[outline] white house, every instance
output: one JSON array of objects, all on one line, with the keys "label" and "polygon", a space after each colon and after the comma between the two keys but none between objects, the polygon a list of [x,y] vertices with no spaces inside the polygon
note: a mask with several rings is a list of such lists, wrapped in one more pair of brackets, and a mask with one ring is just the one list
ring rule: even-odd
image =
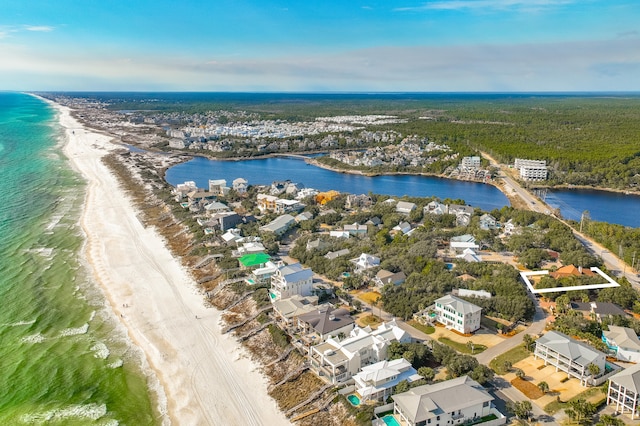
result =
[{"label": "white house", "polygon": [[481,312],[481,308],[469,302],[450,295],[446,295],[434,301],[434,310],[436,314],[436,320],[447,327],[455,330],[463,334],[471,333],[480,328]]},{"label": "white house", "polygon": [[227,187],[227,183],[225,179],[217,179],[215,180],[209,180],[209,192],[211,192],[217,195],[224,195],[229,192],[229,188]]},{"label": "white house", "polygon": [[416,204],[410,202],[400,201],[396,204],[396,212],[404,214],[410,214],[410,213],[417,208]]},{"label": "white house", "polygon": [[246,193],[248,186],[248,182],[246,179],[242,178],[238,178],[232,181],[232,187],[238,194],[242,194]]},{"label": "white house", "polygon": [[569,375],[578,378],[583,386],[590,384],[599,384],[597,381],[598,375],[592,375],[588,366],[591,364],[597,366],[601,374],[605,372],[606,356],[605,354],[582,342],[577,341],[562,333],[555,331],[550,331],[543,336],[536,340],[536,346],[534,352],[534,357],[545,360],[545,365],[549,364],[555,366],[557,371],[564,371]]},{"label": "white house", "polygon": [[495,217],[487,213],[481,216],[479,220],[479,225],[480,229],[485,230],[493,230],[498,228],[498,223]]},{"label": "white house", "polygon": [[359,373],[353,376],[355,384],[355,390],[362,401],[384,401],[393,394],[393,387],[405,379],[408,383],[412,383],[422,378],[405,358],[400,358],[390,361],[385,360],[368,366],[362,367]]},{"label": "white house", "polygon": [[492,414],[497,417],[493,420],[483,422],[482,425],[493,426],[506,424],[506,417],[497,410],[492,403],[494,398],[479,384],[467,376],[457,378],[433,384],[420,386],[413,388],[408,391],[392,396],[394,403],[394,416],[401,420],[398,424],[414,426],[434,426],[457,425],[471,422]]},{"label": "white house", "polygon": [[614,403],[616,406],[615,410],[616,414],[620,413],[624,414],[626,412],[630,413],[632,421],[639,416],[640,396],[640,364],[637,364],[610,377],[607,398],[607,405]]},{"label": "white house", "polygon": [[288,298],[294,295],[308,296],[312,296],[312,283],[313,271],[308,268],[304,268],[298,263],[281,266],[275,271],[271,277],[270,299],[273,303],[277,300]]},{"label": "white house", "polygon": [[638,363],[640,362],[640,341],[634,330],[630,328],[608,325],[609,330],[602,333],[602,339],[609,348],[616,352],[617,359],[622,361]]},{"label": "white house", "polygon": [[479,156],[471,156],[467,157],[463,157],[462,161],[461,162],[461,167],[471,169],[479,169],[481,165],[481,160]]},{"label": "white house", "polygon": [[380,265],[380,258],[375,256],[363,253],[357,258],[350,261],[356,265],[354,273],[361,273],[369,269],[374,268]]},{"label": "white house", "polygon": [[411,342],[411,337],[396,325],[395,320],[382,325],[373,332],[370,327],[362,328],[356,327],[352,330],[347,338],[343,340],[331,337],[323,343],[309,348],[309,358],[311,369],[320,376],[324,376],[333,384],[346,381],[359,372],[362,367],[382,361],[387,359],[387,350],[392,341],[397,341],[402,343]]}]

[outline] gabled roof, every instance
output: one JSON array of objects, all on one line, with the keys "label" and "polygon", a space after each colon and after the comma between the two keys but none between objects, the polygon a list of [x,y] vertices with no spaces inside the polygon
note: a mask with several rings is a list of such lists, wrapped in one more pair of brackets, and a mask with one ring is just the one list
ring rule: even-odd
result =
[{"label": "gabled roof", "polygon": [[479,384],[467,376],[461,377],[434,384],[415,387],[406,392],[391,396],[394,402],[409,419],[413,424],[433,418],[443,413],[449,413],[493,401],[493,397]]},{"label": "gabled roof", "polygon": [[239,262],[245,267],[249,267],[256,266],[263,264],[270,260],[271,256],[262,252],[257,253],[253,253],[247,254],[239,258]]},{"label": "gabled roof", "polygon": [[580,365],[585,366],[595,361],[600,358],[603,358],[607,355],[582,342],[577,341],[562,333],[555,331],[550,331],[541,337],[536,341],[536,345],[543,345],[552,350],[564,356]]},{"label": "gabled roof", "polygon": [[610,381],[632,391],[636,394],[640,394],[640,364],[637,364],[620,372],[610,377]]},{"label": "gabled roof", "polygon": [[313,275],[313,271],[308,268],[303,268],[300,263],[294,263],[296,264],[286,265],[279,268],[279,272],[286,281],[292,283],[302,281],[311,278]]},{"label": "gabled roof", "polygon": [[473,313],[481,311],[481,308],[477,306],[472,303],[456,297],[451,295],[447,295],[435,300],[435,303],[439,303],[445,306],[449,306],[456,312],[460,313],[464,315]]},{"label": "gabled roof", "polygon": [[632,349],[637,351],[640,350],[640,340],[633,329],[626,327],[621,327],[617,326],[609,325],[609,331],[603,331],[605,338],[610,342],[615,343],[618,348],[628,349]]}]

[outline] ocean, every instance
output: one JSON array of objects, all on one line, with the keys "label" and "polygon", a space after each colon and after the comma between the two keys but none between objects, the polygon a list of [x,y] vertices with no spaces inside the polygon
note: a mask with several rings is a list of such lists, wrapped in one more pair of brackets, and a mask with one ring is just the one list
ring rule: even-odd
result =
[{"label": "ocean", "polygon": [[161,423],[153,395],[148,387],[141,352],[128,341],[125,331],[110,311],[102,293],[91,279],[80,255],[84,238],[79,222],[85,191],[84,183],[62,153],[62,132],[55,118],[55,111],[43,101],[25,94],[0,92],[0,384],[0,425],[153,425]]}]

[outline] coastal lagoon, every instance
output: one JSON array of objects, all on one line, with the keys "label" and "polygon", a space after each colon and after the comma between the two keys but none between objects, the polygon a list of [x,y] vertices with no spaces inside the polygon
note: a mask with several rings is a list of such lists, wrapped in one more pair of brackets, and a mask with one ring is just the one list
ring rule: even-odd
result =
[{"label": "coastal lagoon", "polygon": [[584,210],[589,211],[591,220],[612,223],[632,227],[640,227],[640,196],[614,192],[584,189],[556,189],[547,191],[545,202],[554,208],[559,208],[562,216],[567,219],[579,221]]},{"label": "coastal lagoon", "polygon": [[369,192],[394,196],[430,197],[434,196],[442,199],[463,199],[468,204],[488,211],[508,206],[509,202],[505,195],[493,185],[427,176],[405,175],[383,175],[370,177],[356,174],[336,172],[311,165],[300,159],[277,157],[253,160],[231,161],[210,160],[203,157],[196,157],[189,161],[172,167],[167,170],[165,178],[172,186],[187,181],[195,181],[198,187],[207,188],[209,179],[226,179],[230,185],[232,180],[241,177],[247,179],[250,185],[262,184],[266,185],[279,180],[290,180],[322,191],[331,190],[359,194]]},{"label": "coastal lagoon", "polygon": [[103,425],[131,424],[148,425],[158,424],[138,351],[130,345],[125,332],[115,319],[80,259],[84,236],[78,223],[85,195],[85,182],[71,169],[68,161],[61,153],[61,133],[52,108],[37,98],[24,94],[0,93],[0,242],[0,296],[2,303],[0,314],[0,424]]}]

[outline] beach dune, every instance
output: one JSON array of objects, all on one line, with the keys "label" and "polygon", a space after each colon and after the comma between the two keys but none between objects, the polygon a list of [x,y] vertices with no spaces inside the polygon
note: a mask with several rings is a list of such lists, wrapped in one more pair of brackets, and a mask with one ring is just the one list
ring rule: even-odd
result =
[{"label": "beach dune", "polygon": [[267,381],[239,344],[231,336],[221,334],[220,311],[205,308],[195,283],[177,259],[173,257],[155,229],[144,227],[136,217],[136,210],[114,177],[100,159],[115,148],[108,137],[85,128],[71,116],[69,108],[54,104],[59,112],[59,120],[66,133],[65,154],[89,183],[81,223],[87,239],[84,251],[90,271],[105,294],[117,319],[125,326],[131,341],[142,350],[151,372],[151,386],[157,385],[159,405],[163,424],[194,425],[285,425],[290,424],[267,393]]}]

